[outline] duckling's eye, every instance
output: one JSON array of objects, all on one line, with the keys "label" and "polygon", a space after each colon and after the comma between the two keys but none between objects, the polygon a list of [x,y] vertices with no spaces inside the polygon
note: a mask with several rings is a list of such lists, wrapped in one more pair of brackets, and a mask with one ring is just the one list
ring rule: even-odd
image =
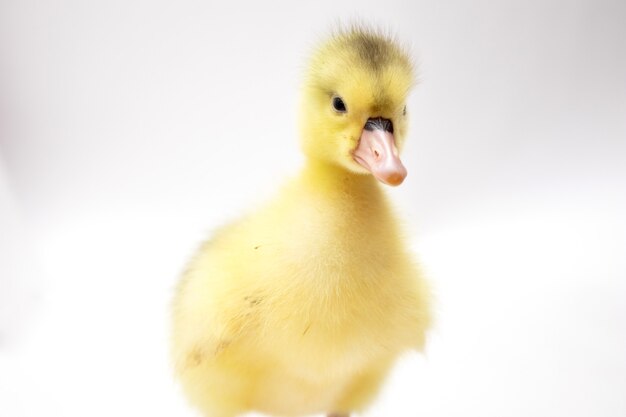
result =
[{"label": "duckling's eye", "polygon": [[334,96],[332,100],[332,103],[333,107],[337,112],[344,113],[347,111],[345,104],[341,97],[335,96]]},{"label": "duckling's eye", "polygon": [[406,104],[403,109],[403,112],[402,113],[404,117],[406,114]]}]

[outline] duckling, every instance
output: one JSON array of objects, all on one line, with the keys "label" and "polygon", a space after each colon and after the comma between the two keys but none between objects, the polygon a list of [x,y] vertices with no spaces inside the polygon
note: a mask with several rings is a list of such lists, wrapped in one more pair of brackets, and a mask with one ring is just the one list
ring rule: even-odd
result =
[{"label": "duckling", "polygon": [[400,228],[380,184],[400,185],[407,173],[398,155],[407,131],[406,98],[414,82],[412,64],[405,51],[388,36],[361,26],[338,30],[315,50],[304,80],[300,117],[301,142],[306,161],[301,173],[286,184],[272,201],[245,217],[218,230],[190,262],[179,283],[173,301],[172,354],[175,372],[189,401],[208,417],[234,417],[252,410],[274,416],[298,416],[316,414],[343,416],[363,410],[373,399],[398,356],[409,349],[422,350],[430,320],[429,292],[402,238]]}]

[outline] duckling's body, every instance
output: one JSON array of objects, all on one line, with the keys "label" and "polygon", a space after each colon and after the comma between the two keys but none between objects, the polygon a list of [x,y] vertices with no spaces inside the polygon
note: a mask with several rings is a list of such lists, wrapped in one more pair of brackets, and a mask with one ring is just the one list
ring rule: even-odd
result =
[{"label": "duckling's body", "polygon": [[297,416],[319,413],[346,413],[362,409],[372,398],[395,359],[403,350],[422,348],[429,321],[427,291],[400,236],[397,223],[378,182],[373,176],[351,171],[331,161],[313,157],[309,159],[301,174],[285,186],[273,201],[245,218],[220,230],[199,252],[190,264],[179,286],[174,302],[173,352],[177,374],[191,401],[209,417],[231,417],[252,410],[279,416]]}]

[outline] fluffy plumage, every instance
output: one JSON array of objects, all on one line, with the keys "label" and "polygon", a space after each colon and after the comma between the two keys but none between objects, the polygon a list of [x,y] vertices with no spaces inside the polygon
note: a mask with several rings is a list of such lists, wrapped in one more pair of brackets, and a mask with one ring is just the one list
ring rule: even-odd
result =
[{"label": "fluffy plumage", "polygon": [[[378,117],[391,121],[395,138],[399,147],[406,133],[406,96],[413,82],[412,66],[404,51],[387,37],[359,27],[335,34],[315,51],[303,87],[301,115],[301,139],[307,162],[301,174],[285,185],[274,200],[245,218],[222,228],[197,252],[180,282],[173,303],[172,353],[176,372],[190,401],[208,417],[232,417],[253,409],[274,416],[298,416],[317,413],[345,414],[363,409],[372,399],[397,356],[406,349],[421,349],[430,320],[427,290],[402,239],[398,225],[378,182],[363,165],[355,161],[354,153],[369,118]],[[338,112],[331,101],[340,95],[348,111]]]}]

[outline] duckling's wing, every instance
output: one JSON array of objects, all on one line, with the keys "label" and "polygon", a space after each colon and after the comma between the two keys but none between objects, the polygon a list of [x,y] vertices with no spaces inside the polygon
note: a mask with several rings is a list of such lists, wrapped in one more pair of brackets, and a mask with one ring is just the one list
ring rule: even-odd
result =
[{"label": "duckling's wing", "polygon": [[260,300],[252,295],[233,296],[232,289],[226,290],[217,283],[224,276],[214,276],[217,274],[207,274],[206,268],[192,269],[185,273],[179,284],[173,303],[173,324],[172,341],[174,365],[178,371],[198,365],[202,362],[216,360],[246,335],[254,328],[258,322]]}]

